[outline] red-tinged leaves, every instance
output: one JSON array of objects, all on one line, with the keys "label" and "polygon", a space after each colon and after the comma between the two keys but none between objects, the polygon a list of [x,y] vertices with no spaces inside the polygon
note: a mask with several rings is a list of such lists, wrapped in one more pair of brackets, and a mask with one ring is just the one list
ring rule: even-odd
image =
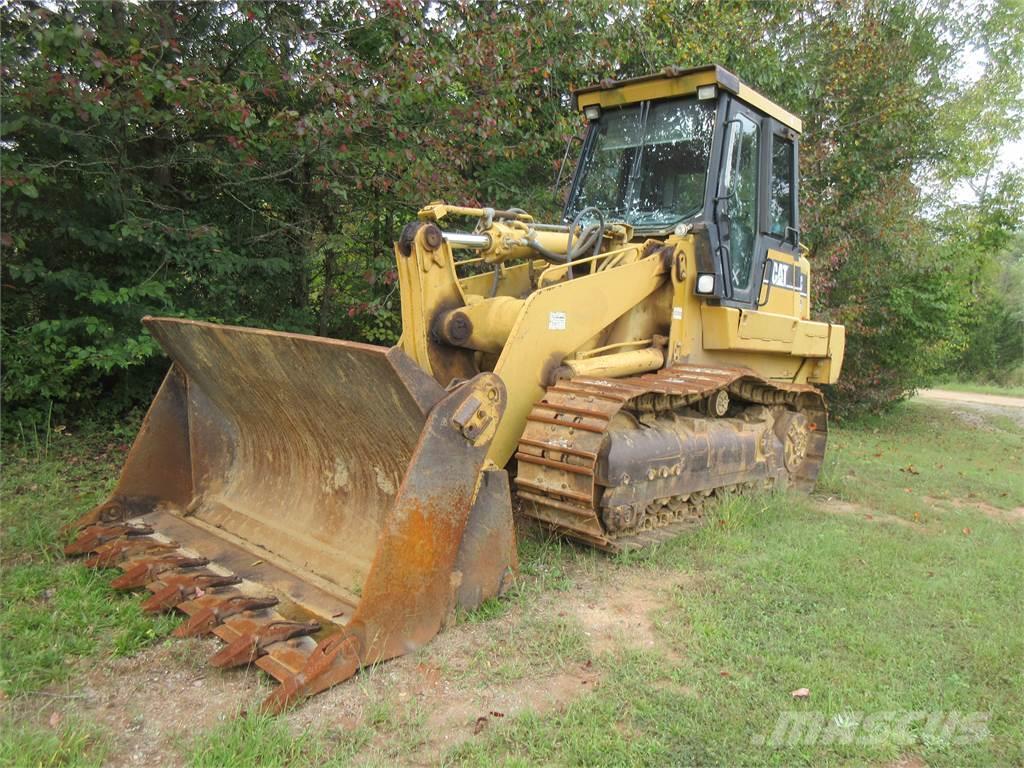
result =
[{"label": "red-tinged leaves", "polygon": [[[948,173],[943,185],[952,188],[962,165],[978,164],[984,122],[968,115],[960,85],[940,76],[964,51],[1010,49],[1021,36],[980,7],[969,30],[937,15],[876,4],[856,12],[836,1],[801,5],[798,23],[782,24],[772,4],[691,3],[683,15],[672,0],[629,0],[617,10],[628,23],[608,23],[607,4],[549,3],[522,8],[512,3],[423,4],[381,0],[352,5],[331,0],[292,11],[266,4],[123,4],[117,25],[104,4],[79,4],[73,13],[12,9],[2,95],[13,148],[5,153],[3,199],[5,286],[13,265],[15,289],[5,296],[5,397],[23,406],[78,401],[82,407],[123,392],[118,409],[148,400],[157,348],[137,330],[139,315],[165,313],[392,343],[400,331],[391,242],[420,205],[432,199],[521,206],[548,220],[561,216],[549,189],[569,137],[582,125],[564,94],[605,77],[630,77],[671,64],[690,67],[718,60],[805,119],[801,151],[802,238],[812,251],[813,316],[848,325],[844,377],[829,395],[837,406],[881,407],[964,350],[982,307],[997,306],[979,279],[1016,225],[1011,186],[987,220],[974,208],[939,221],[919,187],[923,172]],[[1014,349],[1014,327],[995,324],[988,333]],[[1009,113],[999,93],[984,100],[994,119]],[[999,74],[1007,94],[1019,93],[1012,67]]]}]

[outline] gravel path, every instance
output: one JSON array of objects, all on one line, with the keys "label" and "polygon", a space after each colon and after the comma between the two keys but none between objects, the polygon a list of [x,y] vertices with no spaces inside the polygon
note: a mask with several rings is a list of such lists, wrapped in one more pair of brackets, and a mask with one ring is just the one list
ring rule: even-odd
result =
[{"label": "gravel path", "polygon": [[924,399],[971,403],[1019,408],[1024,408],[1024,398],[1019,397],[963,392],[937,389],[918,390],[917,396]]}]

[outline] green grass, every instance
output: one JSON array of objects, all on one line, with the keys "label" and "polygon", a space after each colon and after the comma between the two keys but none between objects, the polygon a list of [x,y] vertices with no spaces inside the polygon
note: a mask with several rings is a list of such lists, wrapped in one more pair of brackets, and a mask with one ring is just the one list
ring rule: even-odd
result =
[{"label": "green grass", "polygon": [[0,687],[7,694],[24,694],[71,676],[73,660],[100,652],[127,656],[166,635],[176,623],[171,617],[150,617],[141,613],[137,597],[118,593],[108,587],[112,573],[87,569],[64,558],[59,528],[102,500],[116,476],[122,450],[91,438],[59,437],[41,450],[37,444],[5,446],[5,468],[0,486],[3,501],[0,512],[3,535],[0,557]]},{"label": "green grass", "polygon": [[103,765],[108,752],[108,740],[105,734],[93,727],[78,723],[62,723],[55,728],[45,729],[34,727],[5,715],[0,721],[0,765],[27,768],[97,768]]},{"label": "green grass", "polygon": [[[1020,632],[1024,590],[1024,523],[1018,516],[1024,501],[1024,431],[1005,416],[983,415],[967,420],[941,405],[911,401],[883,417],[842,424],[832,434],[828,460],[814,498],[783,495],[729,499],[713,510],[710,525],[651,552],[614,559],[542,534],[530,535],[520,549],[522,578],[509,595],[458,617],[483,636],[476,654],[444,669],[445,677],[501,686],[590,662],[601,681],[558,711],[505,717],[444,755],[444,763],[459,765],[885,765],[913,755],[933,766],[1024,764],[1024,633]],[[121,457],[77,436],[9,461],[3,480],[3,648],[7,718],[0,736],[0,764],[98,765],[108,753],[110,739],[93,726],[75,721],[50,729],[19,709],[41,685],[69,677],[75,658],[134,651],[162,636],[168,627],[137,614],[136,600],[110,594],[105,575],[64,563],[55,537],[57,527],[103,497]],[[245,715],[179,739],[179,758],[192,766],[306,766],[419,762],[431,737],[422,705],[385,698],[369,705],[355,728],[290,728],[287,720]],[[575,617],[559,610],[560,597],[585,585],[613,590],[618,578],[639,572],[668,597],[654,616],[656,648],[595,655]],[[815,713],[838,734],[842,725],[892,712],[988,713],[986,737],[965,744],[918,718],[901,741],[866,730],[867,740],[766,744],[781,715]],[[810,699],[796,701],[789,692],[809,687]],[[663,579],[680,585],[664,591]]]},{"label": "green grass", "polygon": [[[914,753],[931,765],[1002,765],[1024,761],[1024,645],[1019,622],[1024,592],[1024,527],[970,511],[961,503],[937,504],[924,497],[973,498],[1006,509],[1024,502],[1018,473],[1024,434],[996,418],[975,429],[935,406],[910,404],[882,420],[867,420],[838,429],[821,491],[864,505],[864,514],[829,514],[818,500],[783,496],[730,500],[717,510],[712,524],[645,557],[661,569],[700,573],[694,585],[673,591],[673,602],[657,617],[663,652],[631,652],[602,665],[610,672],[597,693],[575,700],[564,713],[552,716],[524,715],[449,753],[448,763],[472,765],[820,765],[886,763]],[[989,712],[989,737],[966,745],[916,720],[907,743],[877,737],[874,742],[764,746],[782,713],[818,712],[825,722],[848,723],[857,716],[891,712]],[[796,702],[789,693],[804,686],[811,690],[811,698]]]},{"label": "green grass", "polygon": [[[564,592],[570,590],[574,584],[572,573],[584,573],[592,578],[606,571],[607,557],[593,549],[570,542],[538,527],[531,527],[519,540],[519,577],[509,590],[500,597],[488,599],[473,611],[459,611],[458,618],[459,622],[478,623],[490,621],[505,615],[514,608],[531,605],[539,595],[552,592]],[[532,525],[524,518],[521,524]]]},{"label": "green grass", "polygon": [[[483,685],[502,685],[531,676],[542,676],[553,673],[571,663],[589,660],[591,656],[583,629],[577,622],[568,617],[529,614],[513,624],[507,632],[492,637],[478,648],[467,668],[460,673],[471,677]],[[451,675],[460,674],[455,670],[448,670]]]},{"label": "green grass", "polygon": [[185,746],[187,764],[195,768],[326,768],[349,765],[351,758],[369,742],[372,732],[366,727],[350,731],[331,729],[321,731],[307,730],[295,736],[282,719],[252,714],[231,719],[209,732],[198,737]]},{"label": "green grass", "polygon": [[[930,403],[910,402],[885,415],[863,419],[836,431],[829,442],[827,462],[817,488],[819,494],[835,496],[912,520],[915,513],[928,518],[937,508],[948,506],[967,511],[971,501],[981,501],[1006,510],[1024,505],[1024,431],[1006,416],[992,414],[967,421],[952,410]],[[946,515],[936,519],[945,524],[977,520],[976,510],[964,515]]]},{"label": "green grass", "polygon": [[0,678],[6,691],[13,693],[27,692],[64,679],[73,672],[72,659],[94,654],[103,642],[113,655],[130,655],[168,633],[179,621],[171,616],[150,617],[141,612],[138,599],[127,599],[109,588],[109,582],[114,574],[108,571],[92,571],[81,566],[54,567],[48,564],[27,563],[14,566],[4,572],[1,583],[3,639],[0,651]]},{"label": "green grass", "polygon": [[936,384],[935,388],[961,392],[997,395],[1017,397],[1024,397],[1024,386],[1011,384],[996,384],[965,382],[953,380]]}]

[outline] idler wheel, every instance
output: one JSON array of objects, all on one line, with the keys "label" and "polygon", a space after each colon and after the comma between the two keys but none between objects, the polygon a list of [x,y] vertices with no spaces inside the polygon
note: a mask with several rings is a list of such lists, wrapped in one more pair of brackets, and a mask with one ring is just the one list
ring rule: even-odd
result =
[{"label": "idler wheel", "polygon": [[806,458],[810,428],[808,419],[804,414],[796,412],[786,412],[777,420],[776,433],[783,443],[783,458],[784,466],[790,474],[794,474]]}]

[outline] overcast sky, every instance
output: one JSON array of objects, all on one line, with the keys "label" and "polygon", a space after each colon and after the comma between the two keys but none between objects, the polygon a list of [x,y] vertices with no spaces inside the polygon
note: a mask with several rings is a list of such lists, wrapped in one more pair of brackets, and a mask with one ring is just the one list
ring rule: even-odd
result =
[{"label": "overcast sky", "polygon": [[[1014,141],[1006,143],[999,149],[996,171],[1004,171],[1013,168],[1024,168],[1024,136]],[[963,82],[968,83],[976,82],[983,75],[986,62],[983,55],[972,56],[966,55],[961,58],[961,67],[960,76]],[[972,202],[976,199],[974,192],[967,183],[961,183],[954,193],[956,200],[963,202]]]}]

